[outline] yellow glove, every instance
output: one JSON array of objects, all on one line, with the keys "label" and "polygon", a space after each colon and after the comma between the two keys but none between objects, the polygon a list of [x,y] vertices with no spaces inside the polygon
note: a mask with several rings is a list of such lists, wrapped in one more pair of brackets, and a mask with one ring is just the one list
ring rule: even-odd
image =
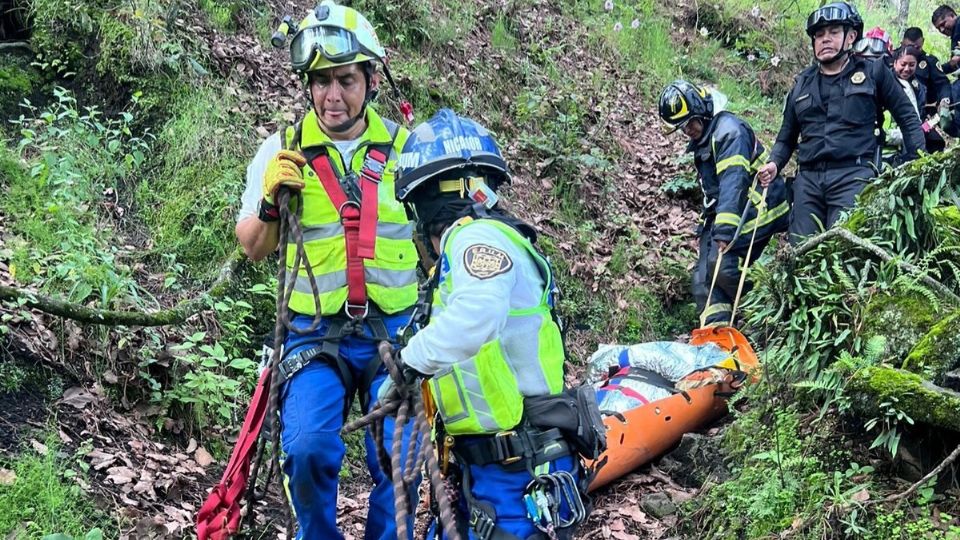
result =
[{"label": "yellow glove", "polygon": [[263,178],[263,198],[271,205],[275,204],[274,200],[279,187],[284,186],[299,191],[304,187],[301,168],[306,164],[305,158],[299,153],[288,150],[280,150],[268,163]]}]

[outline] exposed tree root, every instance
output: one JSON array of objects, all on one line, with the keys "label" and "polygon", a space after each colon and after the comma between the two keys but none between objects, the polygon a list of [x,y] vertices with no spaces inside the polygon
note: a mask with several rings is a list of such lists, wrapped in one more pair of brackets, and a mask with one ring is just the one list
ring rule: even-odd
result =
[{"label": "exposed tree root", "polygon": [[65,301],[59,298],[38,294],[37,292],[0,285],[0,300],[25,301],[26,306],[51,314],[75,320],[82,323],[112,326],[160,326],[181,324],[189,317],[203,310],[209,301],[222,296],[240,264],[246,261],[242,251],[238,249],[222,266],[216,279],[208,290],[194,298],[182,301],[172,308],[153,312],[103,310]]}]

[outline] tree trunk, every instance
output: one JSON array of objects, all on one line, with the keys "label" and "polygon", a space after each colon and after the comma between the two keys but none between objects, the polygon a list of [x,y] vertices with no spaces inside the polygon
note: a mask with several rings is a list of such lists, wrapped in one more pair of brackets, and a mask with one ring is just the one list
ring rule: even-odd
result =
[{"label": "tree trunk", "polygon": [[897,10],[897,14],[893,22],[893,26],[897,32],[897,36],[891,36],[895,45],[899,43],[898,35],[901,35],[907,23],[910,9],[910,0],[895,0]]}]

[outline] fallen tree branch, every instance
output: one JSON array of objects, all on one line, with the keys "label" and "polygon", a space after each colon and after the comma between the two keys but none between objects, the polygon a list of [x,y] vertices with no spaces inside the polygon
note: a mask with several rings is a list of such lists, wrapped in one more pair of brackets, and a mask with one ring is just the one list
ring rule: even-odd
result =
[{"label": "fallen tree branch", "polygon": [[0,51],[11,49],[23,49],[28,51],[32,51],[32,47],[30,46],[29,42],[25,41],[16,41],[12,42],[8,42],[0,43]]},{"label": "fallen tree branch", "polygon": [[[871,253],[884,262],[891,262],[895,257],[879,246],[841,227],[835,227],[806,241],[794,250],[794,254],[798,257],[807,253],[829,239],[836,237],[861,248]],[[960,304],[960,297],[943,284],[924,273],[914,265],[898,259],[895,264],[904,271],[915,274],[922,274],[920,280],[934,290],[950,300],[955,304]]]},{"label": "fallen tree branch", "polygon": [[908,497],[918,490],[922,486],[931,479],[937,477],[944,469],[950,465],[960,457],[960,445],[958,445],[941,463],[922,478],[910,486],[907,490],[876,501],[874,504],[884,504],[894,502]]},{"label": "fallen tree branch", "polygon": [[186,319],[202,310],[210,299],[222,296],[226,285],[232,280],[236,270],[246,259],[241,250],[237,250],[221,267],[215,280],[209,289],[195,298],[183,300],[173,307],[168,309],[152,312],[106,310],[88,307],[80,304],[68,302],[59,298],[42,295],[35,292],[6,286],[0,286],[0,300],[24,301],[26,306],[48,313],[84,323],[112,326],[163,326],[183,323]]}]

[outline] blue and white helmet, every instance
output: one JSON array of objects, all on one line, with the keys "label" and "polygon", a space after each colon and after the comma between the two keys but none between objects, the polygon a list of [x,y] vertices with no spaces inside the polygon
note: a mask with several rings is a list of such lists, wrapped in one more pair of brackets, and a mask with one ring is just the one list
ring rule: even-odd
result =
[{"label": "blue and white helmet", "polygon": [[494,184],[487,184],[494,190],[502,182],[511,182],[507,165],[498,146],[490,132],[475,121],[457,115],[449,109],[441,109],[430,119],[420,124],[413,130],[404,146],[399,162],[399,169],[395,185],[397,198],[408,203],[410,194],[430,182],[462,177],[466,171],[480,172],[488,181],[493,180]]}]

